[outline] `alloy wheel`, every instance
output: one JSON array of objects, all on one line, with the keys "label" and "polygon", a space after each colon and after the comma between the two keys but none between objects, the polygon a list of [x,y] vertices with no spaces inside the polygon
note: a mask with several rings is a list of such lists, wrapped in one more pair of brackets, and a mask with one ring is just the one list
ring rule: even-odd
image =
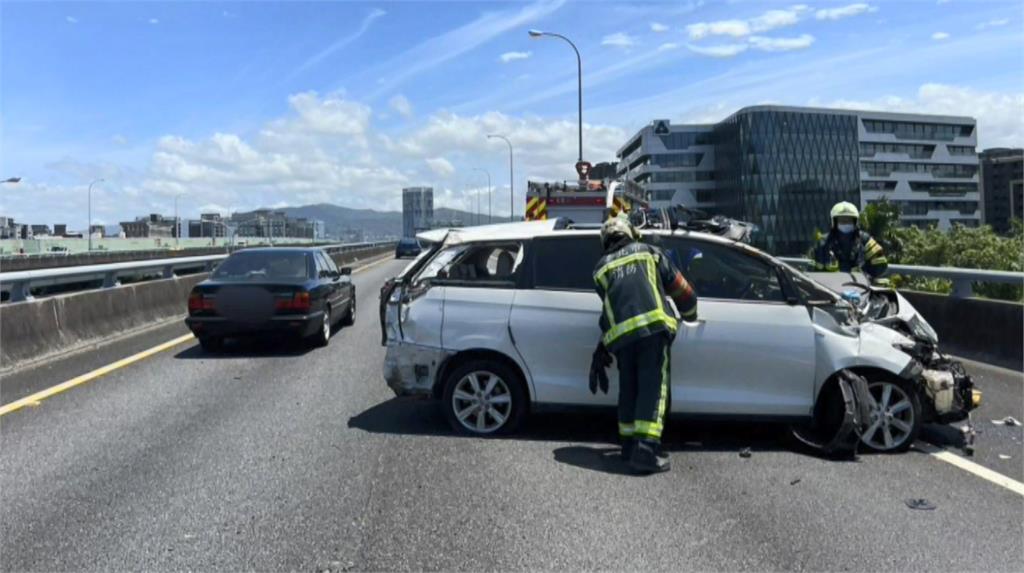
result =
[{"label": "alloy wheel", "polygon": [[862,436],[862,442],[878,451],[889,451],[897,449],[910,439],[916,422],[913,404],[909,395],[899,385],[885,381],[869,382],[869,390],[874,402],[871,406],[871,416],[869,426]]},{"label": "alloy wheel", "polygon": [[463,427],[474,433],[487,434],[497,431],[506,423],[512,412],[512,395],[506,382],[500,377],[491,372],[478,370],[470,373],[461,378],[454,389],[451,406],[456,418]]}]

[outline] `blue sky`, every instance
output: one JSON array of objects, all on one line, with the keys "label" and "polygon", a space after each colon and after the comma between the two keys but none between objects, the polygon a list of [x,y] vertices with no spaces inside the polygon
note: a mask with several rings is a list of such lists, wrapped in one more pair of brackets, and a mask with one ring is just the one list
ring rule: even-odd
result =
[{"label": "blue sky", "polygon": [[[575,157],[576,64],[570,47],[556,39],[529,39],[531,27],[563,33],[575,40],[584,59],[585,155],[594,162],[611,159],[623,140],[653,118],[713,122],[746,105],[776,103],[908,110],[976,116],[982,146],[1024,144],[1024,23],[1019,2],[970,0],[890,2],[553,2],[223,2],[0,2],[0,176],[23,176],[23,183],[2,189],[0,212],[23,221],[83,225],[84,190],[90,178],[106,178],[93,203],[97,218],[109,224],[150,211],[167,211],[178,193],[184,214],[325,201],[356,207],[399,208],[400,187],[427,183],[438,188],[438,203],[465,208],[487,179],[473,168],[489,169],[498,197],[508,197],[505,148],[484,136],[493,131],[507,132],[517,145],[517,178],[570,178]],[[507,212],[507,199],[494,204],[495,213]]]}]

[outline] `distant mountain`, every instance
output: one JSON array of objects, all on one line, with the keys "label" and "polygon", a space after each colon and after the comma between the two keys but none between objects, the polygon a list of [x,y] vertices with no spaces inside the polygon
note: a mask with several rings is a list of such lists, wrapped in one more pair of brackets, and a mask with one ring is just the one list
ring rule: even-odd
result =
[{"label": "distant mountain", "polygon": [[[290,217],[302,217],[324,221],[327,234],[333,237],[342,237],[360,234],[368,239],[386,236],[400,236],[402,232],[402,213],[395,211],[380,211],[369,209],[354,209],[331,204],[322,203],[296,207],[287,207],[275,210],[283,211]],[[434,213],[434,221],[467,225],[475,224],[476,214],[448,208],[437,208]]]}]

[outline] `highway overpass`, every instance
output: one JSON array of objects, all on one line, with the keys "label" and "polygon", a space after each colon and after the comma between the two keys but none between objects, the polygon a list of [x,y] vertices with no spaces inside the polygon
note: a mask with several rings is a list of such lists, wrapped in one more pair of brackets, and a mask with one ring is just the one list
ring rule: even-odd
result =
[{"label": "highway overpass", "polygon": [[[4,570],[403,570],[410,569],[907,570],[1018,570],[1024,558],[1024,453],[1022,428],[991,424],[1009,415],[1024,421],[1021,372],[969,361],[967,366],[986,396],[974,417],[980,431],[975,458],[968,460],[949,447],[949,429],[931,427],[918,447],[905,455],[861,455],[856,463],[831,461],[791,451],[778,427],[758,424],[672,423],[666,440],[674,460],[673,472],[648,478],[625,476],[614,458],[614,420],[602,414],[534,415],[523,434],[503,439],[478,439],[453,436],[437,408],[395,398],[380,376],[383,353],[376,310],[378,289],[406,264],[384,257],[359,268],[354,275],[360,311],[354,326],[341,328],[326,349],[247,343],[219,355],[204,354],[179,320],[6,373],[0,383],[0,532]],[[910,509],[906,501],[924,498],[935,510]]]}]

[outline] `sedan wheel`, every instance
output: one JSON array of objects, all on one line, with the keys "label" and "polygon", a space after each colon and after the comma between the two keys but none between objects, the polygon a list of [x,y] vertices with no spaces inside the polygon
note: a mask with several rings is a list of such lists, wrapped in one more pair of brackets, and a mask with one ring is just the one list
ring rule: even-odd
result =
[{"label": "sedan wheel", "polygon": [[328,306],[324,311],[322,324],[317,333],[312,336],[313,340],[312,341],[315,346],[324,347],[328,345],[331,337],[331,327],[332,323],[331,318],[331,312]]},{"label": "sedan wheel", "polygon": [[445,414],[453,428],[460,433],[479,435],[489,435],[511,431],[518,425],[526,406],[524,393],[517,376],[502,364],[487,362],[474,362],[453,371],[447,380],[444,395]]},{"label": "sedan wheel", "polygon": [[920,428],[921,409],[917,394],[895,381],[883,380],[869,382],[869,390],[874,402],[871,407],[871,415],[868,428],[861,437],[862,443],[873,450],[881,452],[896,452],[908,450],[916,438]]}]

